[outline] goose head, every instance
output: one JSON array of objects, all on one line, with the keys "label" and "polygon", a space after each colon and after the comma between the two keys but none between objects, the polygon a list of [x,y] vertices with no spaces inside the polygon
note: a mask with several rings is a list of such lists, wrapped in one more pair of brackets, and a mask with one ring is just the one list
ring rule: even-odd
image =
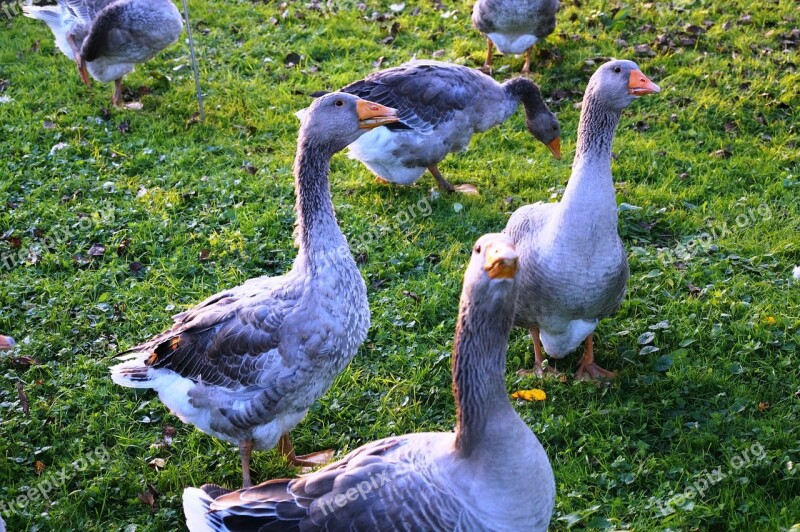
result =
[{"label": "goose head", "polygon": [[560,142],[560,125],[555,115],[545,106],[535,112],[526,116],[526,126],[528,130],[537,140],[546,145],[552,154],[557,159],[561,159]]},{"label": "goose head", "polygon": [[374,128],[399,121],[396,110],[346,93],[333,92],[316,99],[302,115],[300,133],[301,137],[312,138],[318,143],[326,146],[333,152],[338,152],[357,140],[361,135]]},{"label": "goose head", "polygon": [[15,346],[15,342],[11,337],[0,335],[0,350],[7,350],[11,349]]},{"label": "goose head", "polygon": [[660,92],[660,87],[654,83],[643,74],[635,62],[627,60],[613,60],[602,65],[590,78],[586,91],[586,96],[594,99],[615,111],[620,112],[628,106],[637,98],[641,96]]},{"label": "goose head", "polygon": [[516,302],[516,280],[519,256],[516,250],[512,239],[504,234],[495,233],[484,235],[479,238],[473,247],[471,258],[465,273],[463,295],[469,301],[481,304],[485,303],[499,313],[501,309],[496,306],[499,302],[501,308],[510,307],[509,316],[513,316],[513,307]]}]

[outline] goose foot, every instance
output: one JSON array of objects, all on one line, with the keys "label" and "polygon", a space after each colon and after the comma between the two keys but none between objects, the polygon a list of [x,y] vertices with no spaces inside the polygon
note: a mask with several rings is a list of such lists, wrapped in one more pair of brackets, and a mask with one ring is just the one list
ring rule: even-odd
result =
[{"label": "goose foot", "polygon": [[593,380],[609,380],[616,377],[616,373],[604,369],[593,362],[588,364],[581,363],[575,375],[575,379],[584,381]]},{"label": "goose foot", "polygon": [[428,169],[436,180],[439,187],[442,191],[449,193],[453,193],[457,192],[469,195],[479,195],[478,188],[470,184],[465,184],[454,186],[447,181],[438,170],[438,166],[435,164],[428,167]]},{"label": "goose foot", "polygon": [[586,337],[584,353],[577,371],[575,375],[575,380],[609,380],[616,377],[616,373],[603,369],[594,362],[593,347],[593,333]]},{"label": "goose foot", "polygon": [[123,87],[121,78],[114,81],[115,85],[114,93],[112,97],[112,103],[115,107],[119,109],[136,110],[140,110],[143,108],[143,104],[137,101],[131,102],[125,102],[122,95]]},{"label": "goose foot", "polygon": [[454,192],[456,192],[468,195],[480,195],[480,194],[476,186],[471,184],[463,184],[454,186]]},{"label": "goose foot", "polygon": [[540,337],[540,330],[538,326],[535,326],[530,329],[530,333],[534,348],[535,362],[533,369],[523,370],[518,370],[517,375],[526,377],[535,375],[541,378],[548,376],[557,378],[563,382],[566,382],[566,376],[557,370],[554,366],[550,366],[549,361],[544,358]]},{"label": "goose foot", "polygon": [[293,465],[299,467],[315,467],[329,463],[335,454],[335,450],[331,449],[298,456],[295,453],[289,434],[283,434],[278,443],[278,451]]}]

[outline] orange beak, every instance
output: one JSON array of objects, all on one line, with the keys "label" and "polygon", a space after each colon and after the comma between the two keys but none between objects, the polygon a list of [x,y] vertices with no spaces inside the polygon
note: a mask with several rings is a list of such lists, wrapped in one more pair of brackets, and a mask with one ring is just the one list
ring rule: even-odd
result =
[{"label": "orange beak", "polygon": [[14,341],[11,337],[0,335],[0,350],[7,350],[11,349],[15,346],[15,342]]},{"label": "orange beak", "polygon": [[648,94],[657,93],[661,91],[660,87],[654,83],[639,70],[632,70],[630,74],[628,89],[630,94],[636,96],[646,95]]},{"label": "orange beak", "polygon": [[492,279],[513,279],[517,271],[519,257],[512,244],[501,242],[497,242],[490,244],[486,252],[486,260],[484,268],[488,275]]},{"label": "orange beak", "polygon": [[363,129],[372,129],[379,126],[387,124],[394,123],[399,121],[396,110],[376,103],[361,99],[356,103],[359,120],[359,127]]},{"label": "orange beak", "polygon": [[557,137],[546,145],[556,159],[559,160],[561,159],[560,138],[561,137]]}]

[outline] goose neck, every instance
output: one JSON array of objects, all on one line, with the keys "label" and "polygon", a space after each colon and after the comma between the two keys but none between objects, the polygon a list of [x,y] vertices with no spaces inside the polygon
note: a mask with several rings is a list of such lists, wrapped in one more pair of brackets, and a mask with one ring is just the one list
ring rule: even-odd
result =
[{"label": "goose neck", "polygon": [[612,149],[612,144],[621,113],[604,105],[594,94],[588,93],[584,99],[581,112],[578,130],[578,139],[576,149],[575,163],[590,163],[597,166],[604,165],[610,168]]},{"label": "goose neck", "polygon": [[298,146],[294,167],[296,194],[296,207],[298,222],[299,254],[311,268],[327,266],[334,262],[339,262],[343,259],[353,261],[346,241],[336,221],[329,183],[330,161],[335,151],[324,145],[316,144],[301,133],[301,139]]},{"label": "goose neck", "polygon": [[520,103],[523,105],[527,118],[532,118],[536,112],[546,106],[540,90],[538,86],[530,80],[523,77],[516,77],[504,83],[503,88],[507,98],[513,101],[515,107]]},{"label": "goose neck", "polygon": [[506,354],[510,330],[513,323],[513,307],[515,298],[509,296],[503,304],[510,307],[486,312],[467,301],[461,305],[454,343],[452,365],[453,388],[456,402],[457,417],[455,448],[464,459],[491,446],[493,420],[516,416],[505,389]]}]

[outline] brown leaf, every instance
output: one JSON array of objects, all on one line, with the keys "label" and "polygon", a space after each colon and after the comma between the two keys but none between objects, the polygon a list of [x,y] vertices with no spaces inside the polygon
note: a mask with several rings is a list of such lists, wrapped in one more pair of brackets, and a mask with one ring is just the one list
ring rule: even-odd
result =
[{"label": "brown leaf", "polygon": [[193,125],[200,123],[200,116],[199,112],[195,112],[190,119],[186,122],[185,129],[188,129],[187,130]]},{"label": "brown leaf", "polygon": [[129,269],[132,273],[137,274],[143,270],[144,269],[144,265],[140,262],[138,261],[134,261],[129,264]]},{"label": "brown leaf", "polygon": [[29,407],[29,403],[28,398],[25,392],[23,382],[21,381],[17,381],[17,387],[18,397],[21,406],[23,410],[24,415],[28,416],[30,408]]},{"label": "brown leaf", "polygon": [[714,157],[719,158],[728,158],[732,156],[732,152],[730,150],[726,149],[715,150],[711,155]]},{"label": "brown leaf", "polygon": [[127,251],[129,247],[131,242],[129,238],[124,238],[118,245],[116,249],[116,253],[119,257],[120,256],[124,255]]},{"label": "brown leaf", "polygon": [[148,491],[140,493],[137,496],[140,503],[149,506],[152,515],[156,510],[156,501],[155,496],[152,491],[148,490]]},{"label": "brown leaf", "polygon": [[368,254],[365,250],[356,256],[355,260],[357,264],[366,264],[368,260]]},{"label": "brown leaf", "polygon": [[691,283],[687,283],[687,287],[691,296],[697,297],[701,297],[702,295],[703,290],[696,286]]},{"label": "brown leaf", "polygon": [[41,362],[34,358],[27,356],[22,356],[20,357],[13,357],[9,359],[9,364],[21,370],[25,370],[34,365],[41,365]]},{"label": "brown leaf", "polygon": [[654,56],[657,54],[651,48],[649,44],[639,44],[634,46],[634,50],[635,54],[642,56]]},{"label": "brown leaf", "polygon": [[94,257],[100,257],[104,255],[105,253],[105,246],[101,244],[93,244],[90,249],[89,248],[88,254]]},{"label": "brown leaf", "polygon": [[37,53],[40,49],[40,42],[37,38],[32,44],[30,48],[30,52],[33,53]]},{"label": "brown leaf", "polygon": [[248,162],[246,162],[241,168],[247,172],[252,175],[256,174],[258,170],[252,163]]},{"label": "brown leaf", "polygon": [[409,297],[415,301],[415,302],[419,302],[420,298],[419,295],[414,292],[406,290],[403,290],[402,294],[408,297]]},{"label": "brown leaf", "polygon": [[37,475],[41,475],[43,471],[44,471],[46,466],[43,462],[37,460],[34,464],[34,469]]},{"label": "brown leaf", "polygon": [[4,92],[9,86],[10,85],[10,81],[5,79],[0,79],[0,92]]},{"label": "brown leaf", "polygon": [[744,15],[738,19],[738,23],[742,25],[746,25],[754,23],[753,22],[752,15],[748,14]]},{"label": "brown leaf", "polygon": [[123,120],[118,126],[118,130],[123,134],[125,134],[129,133],[130,129],[130,124],[127,120]]},{"label": "brown leaf", "polygon": [[200,251],[199,258],[200,261],[207,261],[210,255],[210,251],[209,250],[205,248]]},{"label": "brown leaf", "polygon": [[770,408],[771,406],[769,402],[759,402],[757,407],[759,412],[764,412]]}]

